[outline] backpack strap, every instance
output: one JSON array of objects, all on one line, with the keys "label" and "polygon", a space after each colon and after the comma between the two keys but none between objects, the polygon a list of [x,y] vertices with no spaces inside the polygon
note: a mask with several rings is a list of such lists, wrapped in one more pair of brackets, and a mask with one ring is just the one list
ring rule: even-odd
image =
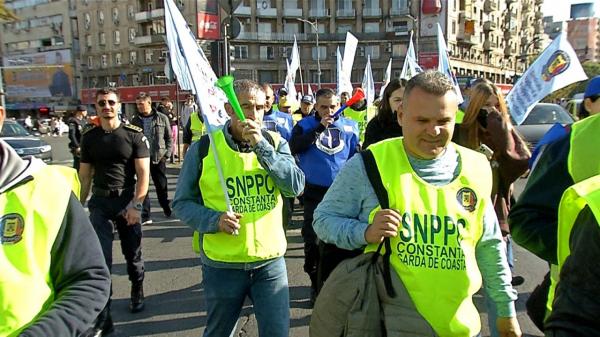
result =
[{"label": "backpack strap", "polygon": [[[389,199],[387,191],[384,186],[374,157],[370,150],[361,151],[360,153],[362,157],[368,178],[375,191],[380,205],[383,210],[389,208]],[[376,252],[373,256],[372,263],[376,263],[376,262],[380,255],[383,257],[383,277],[386,291],[390,297],[394,298],[396,294],[391,281],[390,258],[392,250],[390,240],[387,236],[379,245]],[[385,245],[385,250],[383,254],[380,253],[382,249],[383,245]]]}]

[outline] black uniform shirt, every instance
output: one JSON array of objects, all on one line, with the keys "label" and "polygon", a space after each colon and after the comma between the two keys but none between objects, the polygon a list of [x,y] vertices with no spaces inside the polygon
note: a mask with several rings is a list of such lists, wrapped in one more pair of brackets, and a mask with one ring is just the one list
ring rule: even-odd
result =
[{"label": "black uniform shirt", "polygon": [[90,130],[83,133],[81,145],[81,162],[91,164],[94,169],[93,183],[95,187],[110,190],[133,187],[136,181],[135,174],[135,166],[134,159],[149,157],[149,148],[148,143],[140,128],[124,124],[111,132],[106,132],[100,127],[95,127]]},{"label": "black uniform shirt", "polygon": [[69,143],[69,148],[76,148],[80,147],[81,134],[84,123],[85,123],[84,120],[80,120],[74,117],[73,117],[69,119],[68,124],[69,130],[69,134],[68,134],[70,142]]}]

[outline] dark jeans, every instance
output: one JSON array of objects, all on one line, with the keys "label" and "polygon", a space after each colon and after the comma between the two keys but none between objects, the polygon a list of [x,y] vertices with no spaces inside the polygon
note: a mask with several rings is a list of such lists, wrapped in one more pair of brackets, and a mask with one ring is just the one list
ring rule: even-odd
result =
[{"label": "dark jeans", "polygon": [[[156,164],[150,163],[150,174],[156,190],[157,198],[161,207],[165,210],[169,208],[168,191],[167,179],[166,174],[166,160],[163,159]],[[149,219],[151,214],[151,205],[150,203],[149,192],[143,202],[142,219]]]},{"label": "dark jeans", "polygon": [[317,279],[318,269],[319,254],[318,239],[312,225],[314,211],[323,198],[328,188],[310,184],[306,184],[303,196],[304,202],[304,222],[301,232],[304,242],[304,251],[305,255],[304,270],[309,276],[311,281],[311,288],[316,291],[318,287]]},{"label": "dark jeans", "polygon": [[115,225],[119,235],[122,253],[125,257],[129,279],[132,283],[141,283],[144,278],[144,263],[142,257],[141,245],[142,237],[142,229],[141,224],[127,225],[126,219],[122,216],[123,212],[133,197],[134,192],[133,189],[124,191],[119,197],[100,197],[93,194],[88,204],[90,215],[90,220],[98,236],[107,266],[111,271],[112,263],[112,245],[114,237],[113,232]]}]

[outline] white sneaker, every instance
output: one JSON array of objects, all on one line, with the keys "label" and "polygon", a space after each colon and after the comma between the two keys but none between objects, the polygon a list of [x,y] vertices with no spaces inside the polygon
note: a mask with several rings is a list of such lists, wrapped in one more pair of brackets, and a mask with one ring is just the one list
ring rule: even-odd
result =
[{"label": "white sneaker", "polygon": [[148,219],[144,221],[140,224],[143,226],[144,225],[152,224],[153,222],[153,220],[152,219]]}]

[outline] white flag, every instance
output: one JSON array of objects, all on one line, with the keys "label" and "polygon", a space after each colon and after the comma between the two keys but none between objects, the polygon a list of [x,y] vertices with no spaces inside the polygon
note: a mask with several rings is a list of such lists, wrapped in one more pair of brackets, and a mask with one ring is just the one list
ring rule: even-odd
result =
[{"label": "white flag", "polygon": [[296,39],[296,37],[294,34],[294,42],[291,55],[291,59],[290,63],[289,72],[291,72],[291,76],[295,82],[296,71],[297,72],[300,66],[300,60],[298,47]]},{"label": "white flag", "polygon": [[200,103],[200,108],[209,132],[212,132],[222,127],[229,118],[224,109],[224,103],[227,99],[221,89],[215,86],[217,78],[206,57],[189,28],[187,23],[179,10],[172,0],[165,0],[165,25],[171,65],[179,83],[182,88],[193,92],[196,97],[196,101]]},{"label": "white flag", "polygon": [[388,65],[385,72],[383,81],[382,85],[380,89],[379,98],[383,97],[383,94],[385,89],[389,83],[391,78],[391,74],[392,58],[390,58]]},{"label": "white flag", "polygon": [[286,78],[284,83],[284,87],[286,88],[288,93],[287,96],[287,101],[291,103],[291,102],[295,101],[297,95],[297,91],[296,90],[293,76],[291,71],[291,67],[290,63],[286,60],[287,69],[287,73]]},{"label": "white flag", "polygon": [[310,96],[314,96],[312,89],[311,84],[308,84],[308,90],[307,94]]},{"label": "white flag", "polygon": [[412,35],[412,31],[411,33],[410,40],[402,70],[400,77],[402,79],[409,80],[417,74],[423,71],[421,67],[418,64],[415,51],[414,49]]},{"label": "white flag", "polygon": [[336,75],[337,91],[337,95],[340,96],[342,91],[342,59],[340,51],[339,46],[337,47],[336,58]]},{"label": "white flag", "polygon": [[455,92],[457,96],[458,100],[458,104],[460,104],[464,101],[462,96],[458,82],[452,71],[452,69],[449,62],[449,58],[445,41],[441,27],[438,22],[437,26],[438,28],[437,38],[438,48],[438,70],[446,75],[450,79],[454,86]]},{"label": "white flag", "polygon": [[567,39],[565,34],[559,34],[554,40],[525,72],[506,97],[508,108],[515,122],[519,125],[524,121],[535,104],[540,100],[549,94],[572,83],[588,79],[581,65],[575,52]]},{"label": "white flag", "polygon": [[368,55],[367,63],[365,69],[363,77],[362,85],[365,95],[365,99],[367,103],[367,107],[371,106],[374,100],[375,91],[373,78],[370,59],[370,55]]},{"label": "white flag", "polygon": [[341,82],[340,80],[341,88],[340,92],[347,92],[351,94],[353,90],[351,80],[351,75],[357,47],[358,43],[358,39],[353,35],[347,31],[345,44],[344,48],[344,52],[341,71]]}]

